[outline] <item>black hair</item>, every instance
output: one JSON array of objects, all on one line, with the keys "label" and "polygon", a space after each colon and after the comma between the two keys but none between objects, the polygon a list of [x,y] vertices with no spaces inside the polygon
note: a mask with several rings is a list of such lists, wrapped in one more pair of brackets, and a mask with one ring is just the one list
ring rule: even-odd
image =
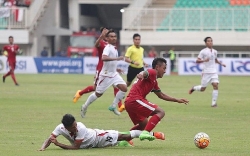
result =
[{"label": "black hair", "polygon": [[103,30],[108,28],[104,27],[100,27],[100,32],[102,33]]},{"label": "black hair", "polygon": [[13,40],[13,36],[9,36],[9,40],[11,37]]},{"label": "black hair", "polygon": [[109,30],[106,35],[107,37],[110,33],[114,33],[116,32],[112,29],[109,29]]},{"label": "black hair", "polygon": [[137,33],[136,32],[133,36],[133,39],[135,39],[135,37],[142,37]]},{"label": "black hair", "polygon": [[206,37],[204,40],[205,44],[206,43],[208,39],[213,39],[210,37]]},{"label": "black hair", "polygon": [[69,114],[65,114],[63,117],[61,122],[63,123],[64,127],[68,127],[72,126],[72,125],[75,121],[75,119],[73,115]]},{"label": "black hair", "polygon": [[164,58],[160,57],[156,58],[155,57],[152,63],[152,67],[154,70],[157,64],[162,64],[163,63],[167,64],[166,60]]}]

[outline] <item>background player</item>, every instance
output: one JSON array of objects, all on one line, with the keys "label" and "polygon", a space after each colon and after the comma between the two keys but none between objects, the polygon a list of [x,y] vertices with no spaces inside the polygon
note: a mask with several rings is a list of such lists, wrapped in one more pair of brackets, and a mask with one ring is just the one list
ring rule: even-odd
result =
[{"label": "background player", "polygon": [[202,49],[197,58],[196,63],[204,63],[204,68],[202,74],[201,85],[196,86],[192,87],[189,91],[189,94],[192,94],[193,91],[201,91],[201,92],[205,91],[206,87],[207,87],[208,83],[211,83],[213,87],[212,98],[212,102],[211,106],[213,107],[217,107],[218,89],[219,80],[217,72],[217,69],[216,62],[224,67],[226,67],[226,65],[218,61],[217,56],[217,51],[211,47],[213,47],[213,42],[211,37],[206,37],[204,40],[206,47],[207,48]]},{"label": "background player", "polygon": [[[103,51],[105,47],[108,43],[106,37],[106,35],[108,31],[108,29],[107,29],[103,27],[100,28],[101,34],[95,43],[95,47],[97,48],[98,52],[98,59],[99,57],[98,63],[96,69],[96,74],[94,80],[94,85],[93,85],[88,86],[82,90],[78,90],[75,94],[74,99],[73,97],[73,102],[76,103],[80,97],[84,94],[95,91],[99,76],[101,70],[103,66],[102,56],[103,52]],[[125,108],[121,101],[119,101],[118,105],[118,109],[121,113]],[[115,86],[114,89],[114,95],[116,95],[119,90]]]},{"label": "background player", "polygon": [[106,35],[107,35],[107,40],[109,44],[104,48],[102,56],[102,59],[104,62],[102,69],[100,73],[95,92],[90,95],[84,105],[82,105],[81,114],[81,115],[84,119],[88,106],[98,98],[102,96],[105,91],[112,85],[118,88],[119,88],[119,90],[115,97],[115,98],[112,104],[109,108],[109,110],[114,112],[116,115],[120,115],[120,111],[117,111],[116,107],[119,101],[121,101],[125,96],[126,91],[127,93],[127,86],[125,82],[119,74],[123,71],[117,69],[117,61],[122,60],[125,58],[122,56],[118,57],[118,52],[116,48],[117,37],[116,33],[112,30],[110,29]]},{"label": "background player", "polygon": [[[137,76],[137,80],[133,85],[125,101],[125,105],[126,111],[127,111],[130,118],[134,124],[135,126],[130,130],[145,130],[140,134],[139,139],[143,140],[150,136],[150,133],[157,124],[165,115],[165,114],[164,110],[157,106],[157,105],[146,100],[146,95],[151,92],[153,92],[161,99],[168,101],[187,104],[189,101],[185,99],[179,99],[171,97],[167,95],[162,92],[161,91],[158,85],[157,78],[162,78],[165,73],[166,67],[166,60],[163,58],[155,58],[152,63],[152,68],[154,69],[149,69],[145,71],[140,72]],[[149,116],[153,116],[149,119],[149,122],[148,119]]]},{"label": "background player", "polygon": [[133,80],[136,76],[138,74],[142,71],[144,71],[144,66],[148,66],[144,61],[143,59],[144,55],[144,50],[140,45],[141,40],[141,36],[137,33],[133,35],[133,40],[134,44],[127,49],[125,56],[125,61],[131,64],[129,65],[128,69],[127,78],[127,82],[126,82],[128,87],[130,86]]},{"label": "background player", "polygon": [[[120,132],[113,130],[103,130],[86,128],[84,124],[80,122],[76,122],[74,117],[70,114],[65,114],[62,119],[62,124],[59,124],[54,130],[48,139],[46,139],[39,151],[44,151],[51,143],[51,142],[60,147],[64,149],[77,150],[75,149],[97,148],[101,148],[110,146],[114,146],[118,144],[120,146],[128,146],[127,142],[121,140],[125,140],[134,138],[138,138],[140,134],[142,131],[137,130],[133,130],[129,132]],[[60,143],[56,139],[59,135],[63,135],[71,144],[72,145],[67,145]],[[155,139],[151,132],[151,136],[146,139],[152,140]],[[162,132],[157,132],[160,133]],[[123,142],[118,142],[121,141]]]},{"label": "background player", "polygon": [[9,36],[9,45],[5,45],[3,48],[4,54],[5,55],[7,56],[7,60],[9,65],[9,70],[10,68],[9,72],[8,72],[2,77],[3,81],[4,84],[6,77],[9,77],[7,76],[11,75],[12,79],[14,82],[16,86],[20,86],[19,85],[16,80],[14,72],[16,65],[16,55],[20,53],[21,53],[21,52],[18,45],[14,44],[14,40],[13,36]]}]

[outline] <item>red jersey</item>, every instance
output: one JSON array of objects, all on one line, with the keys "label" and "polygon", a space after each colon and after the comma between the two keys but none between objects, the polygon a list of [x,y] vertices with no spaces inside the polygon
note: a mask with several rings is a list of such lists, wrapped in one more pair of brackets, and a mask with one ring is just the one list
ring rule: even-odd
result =
[{"label": "red jersey", "polygon": [[15,62],[16,60],[16,56],[18,49],[19,51],[19,46],[14,44],[10,45],[5,45],[3,49],[3,50],[8,52],[8,57],[7,55],[8,62]]},{"label": "red jersey", "polygon": [[149,75],[147,76],[149,77],[141,80],[138,79],[133,85],[126,99],[126,101],[133,101],[141,99],[146,99],[147,94],[151,92],[155,92],[160,91],[160,89],[158,85],[157,78],[157,74],[156,70],[152,69],[149,69],[145,71],[147,71]]},{"label": "red jersey", "polygon": [[97,48],[98,52],[98,55],[99,59],[98,64],[96,68],[97,71],[101,71],[102,67],[103,67],[103,63],[102,58],[103,51],[105,47],[108,43],[106,42],[107,41],[101,40],[99,44],[99,47]]}]

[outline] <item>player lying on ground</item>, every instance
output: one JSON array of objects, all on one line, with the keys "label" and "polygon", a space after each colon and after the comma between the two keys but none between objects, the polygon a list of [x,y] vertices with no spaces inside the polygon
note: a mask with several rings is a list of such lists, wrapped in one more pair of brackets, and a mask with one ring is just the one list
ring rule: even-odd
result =
[{"label": "player lying on ground", "polygon": [[[163,109],[162,109],[157,105],[146,100],[146,97],[148,93],[153,92],[161,99],[168,101],[186,104],[188,104],[189,101],[186,99],[179,99],[171,97],[167,95],[162,92],[158,85],[157,78],[162,78],[165,73],[167,61],[163,58],[155,58],[152,63],[152,68],[154,69],[149,69],[138,74],[137,76],[137,80],[133,85],[125,101],[125,106],[126,110],[134,125],[136,125],[130,130],[145,130],[140,134],[139,138],[142,140],[148,138],[150,135],[151,137],[150,133],[158,123],[165,115],[165,113]],[[152,116],[149,120],[148,119],[149,116]]]},{"label": "player lying on ground", "polygon": [[[70,114],[65,114],[62,119],[62,124],[59,124],[52,133],[48,139],[46,139],[39,151],[43,151],[52,143],[64,149],[69,149],[74,150],[78,149],[97,148],[101,148],[105,147],[118,145],[119,146],[129,146],[128,142],[127,141],[123,141],[121,140],[126,140],[134,138],[138,138],[141,133],[142,132],[138,130],[134,130],[127,132],[119,132],[115,130],[103,130],[86,128],[84,124],[80,122],[76,122],[74,117]],[[72,145],[67,145],[60,143],[56,139],[58,135],[63,135],[71,144]],[[146,139],[151,140],[155,139],[152,132],[151,135],[146,138]],[[164,136],[164,134],[160,132],[155,132],[155,134]]]}]

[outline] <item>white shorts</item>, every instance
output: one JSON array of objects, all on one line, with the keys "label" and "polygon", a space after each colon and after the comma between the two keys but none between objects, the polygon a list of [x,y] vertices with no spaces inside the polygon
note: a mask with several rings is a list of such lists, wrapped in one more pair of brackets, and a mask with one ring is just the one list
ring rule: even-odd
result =
[{"label": "white shorts", "polygon": [[207,87],[207,86],[210,82],[211,84],[214,83],[219,83],[219,81],[218,74],[214,73],[204,73],[202,74],[201,85],[203,87]]},{"label": "white shorts", "polygon": [[95,129],[95,130],[97,133],[96,144],[94,148],[101,148],[110,146],[114,146],[118,144],[118,138],[119,132],[114,130],[103,130]]},{"label": "white shorts", "polygon": [[99,79],[97,84],[96,91],[97,93],[102,94],[108,89],[111,85],[116,86],[119,84],[125,84],[126,86],[126,83],[119,74],[115,75],[114,77],[110,77],[99,75]]}]

